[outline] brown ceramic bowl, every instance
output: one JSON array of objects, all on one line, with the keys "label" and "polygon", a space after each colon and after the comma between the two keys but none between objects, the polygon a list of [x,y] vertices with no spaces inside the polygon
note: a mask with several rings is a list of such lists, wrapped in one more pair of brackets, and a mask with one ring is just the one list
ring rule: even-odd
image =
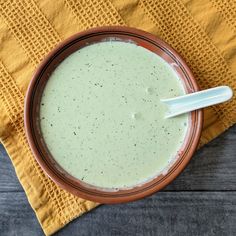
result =
[{"label": "brown ceramic bowl", "polygon": [[58,165],[49,152],[42,138],[39,121],[39,105],[43,89],[50,75],[55,68],[62,60],[75,51],[91,43],[94,43],[111,38],[114,40],[132,40],[137,44],[150,50],[158,55],[168,62],[170,66],[174,69],[183,82],[187,93],[195,92],[199,90],[198,86],[189,68],[179,54],[167,44],[160,39],[150,33],[127,27],[106,27],[96,28],[79,33],[64,41],[48,54],[36,71],[29,86],[25,102],[25,127],[28,141],[35,157],[39,164],[46,173],[53,181],[64,189],[82,198],[102,203],[115,203],[126,202],[136,200],[157,192],[163,188],[176,178],[187,165],[197,147],[199,141],[202,128],[203,118],[203,114],[202,110],[191,112],[187,137],[175,161],[172,166],[165,175],[161,175],[147,183],[128,190],[121,190],[114,192],[92,188],[67,173]]}]

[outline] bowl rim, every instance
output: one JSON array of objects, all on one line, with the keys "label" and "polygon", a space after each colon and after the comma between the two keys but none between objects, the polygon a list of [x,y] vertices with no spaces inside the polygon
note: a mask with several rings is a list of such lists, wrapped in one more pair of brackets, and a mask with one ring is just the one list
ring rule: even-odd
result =
[{"label": "bowl rim", "polygon": [[[112,197],[111,195],[107,196],[102,196],[94,195],[85,191],[81,191],[70,186],[59,177],[45,162],[42,158],[35,144],[32,131],[31,122],[31,117],[32,95],[36,81],[38,81],[43,69],[55,55],[67,45],[75,40],[88,35],[95,35],[101,33],[133,33],[131,34],[142,36],[155,42],[170,52],[185,70],[194,87],[194,91],[198,91],[200,90],[196,81],[190,69],[182,57],[170,46],[165,42],[156,36],[155,36],[150,33],[134,28],[123,26],[105,26],[101,27],[97,27],[77,33],[58,44],[44,59],[37,68],[28,87],[25,99],[24,114],[24,123],[27,139],[33,155],[38,163],[44,171],[52,180],[54,182],[62,188],[75,195],[96,202],[112,204],[132,201],[140,199],[150,195],[162,189],[170,183],[180,174],[190,161],[199,143],[203,124],[203,111],[201,110],[194,111],[197,120],[194,124],[195,132],[190,146],[183,160],[169,176],[159,184],[158,184],[151,188],[140,192],[125,196]],[[117,191],[112,193],[116,195]],[[84,186],[85,189],[88,188]]]}]

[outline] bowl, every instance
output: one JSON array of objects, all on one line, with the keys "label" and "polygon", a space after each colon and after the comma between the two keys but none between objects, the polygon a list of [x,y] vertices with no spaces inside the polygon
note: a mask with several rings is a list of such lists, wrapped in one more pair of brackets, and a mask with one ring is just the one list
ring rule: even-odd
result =
[{"label": "bowl", "polygon": [[30,83],[26,96],[24,113],[26,134],[29,144],[34,156],[41,167],[48,176],[58,185],[62,188],[71,193],[82,198],[101,203],[116,203],[127,202],[143,198],[160,190],[173,181],[183,170],[186,167],[198,145],[201,133],[203,120],[203,110],[192,111],[189,115],[188,133],[181,150],[177,153],[177,157],[172,165],[167,172],[160,175],[146,183],[129,189],[122,189],[115,191],[110,191],[103,189],[93,188],[70,175],[60,167],[49,152],[41,134],[39,119],[39,106],[42,93],[46,83],[52,73],[59,63],[63,61],[67,56],[79,49],[93,43],[109,40],[130,41],[151,51],[163,58],[175,71],[183,82],[186,93],[199,92],[199,88],[190,69],[180,55],[166,43],[159,38],[147,32],[132,28],[116,26],[98,27],[74,35],[61,43],[47,55],[36,71]]}]

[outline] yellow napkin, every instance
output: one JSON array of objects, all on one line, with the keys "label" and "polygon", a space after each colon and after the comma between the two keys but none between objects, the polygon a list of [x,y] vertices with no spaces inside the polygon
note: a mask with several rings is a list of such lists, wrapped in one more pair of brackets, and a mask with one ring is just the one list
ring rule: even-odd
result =
[{"label": "yellow napkin", "polygon": [[[59,0],[55,1],[43,0],[0,0],[0,122],[0,138],[10,156],[18,177],[45,233],[49,235],[60,229],[71,220],[94,208],[97,204],[74,196],[56,186],[43,172],[36,162],[29,148],[24,131],[23,120],[24,98],[28,84],[36,67],[46,54],[62,40],[75,33],[94,26],[111,25],[127,25],[148,31],[162,38],[177,50],[185,59],[191,68],[202,89],[208,88],[220,85],[230,85],[236,92],[236,4],[235,0],[117,0]],[[205,113],[204,128],[201,139],[201,146],[211,140],[236,122],[236,101],[235,97],[230,102],[206,109]]]}]

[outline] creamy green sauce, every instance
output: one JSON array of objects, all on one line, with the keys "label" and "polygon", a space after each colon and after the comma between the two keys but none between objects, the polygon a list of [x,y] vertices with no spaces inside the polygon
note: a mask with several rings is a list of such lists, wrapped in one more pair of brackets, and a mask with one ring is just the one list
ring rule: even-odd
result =
[{"label": "creamy green sauce", "polygon": [[68,57],[55,69],[47,83],[42,96],[40,110],[40,121],[42,134],[49,151],[57,162],[71,175],[91,185],[104,188],[126,188],[141,184],[153,178],[168,168],[183,144],[187,132],[188,114],[168,119],[164,118],[165,108],[159,99],[179,96],[185,93],[181,82],[174,70],[161,58],[148,50],[131,43],[113,41],[94,44],[83,48],[75,52]]}]

